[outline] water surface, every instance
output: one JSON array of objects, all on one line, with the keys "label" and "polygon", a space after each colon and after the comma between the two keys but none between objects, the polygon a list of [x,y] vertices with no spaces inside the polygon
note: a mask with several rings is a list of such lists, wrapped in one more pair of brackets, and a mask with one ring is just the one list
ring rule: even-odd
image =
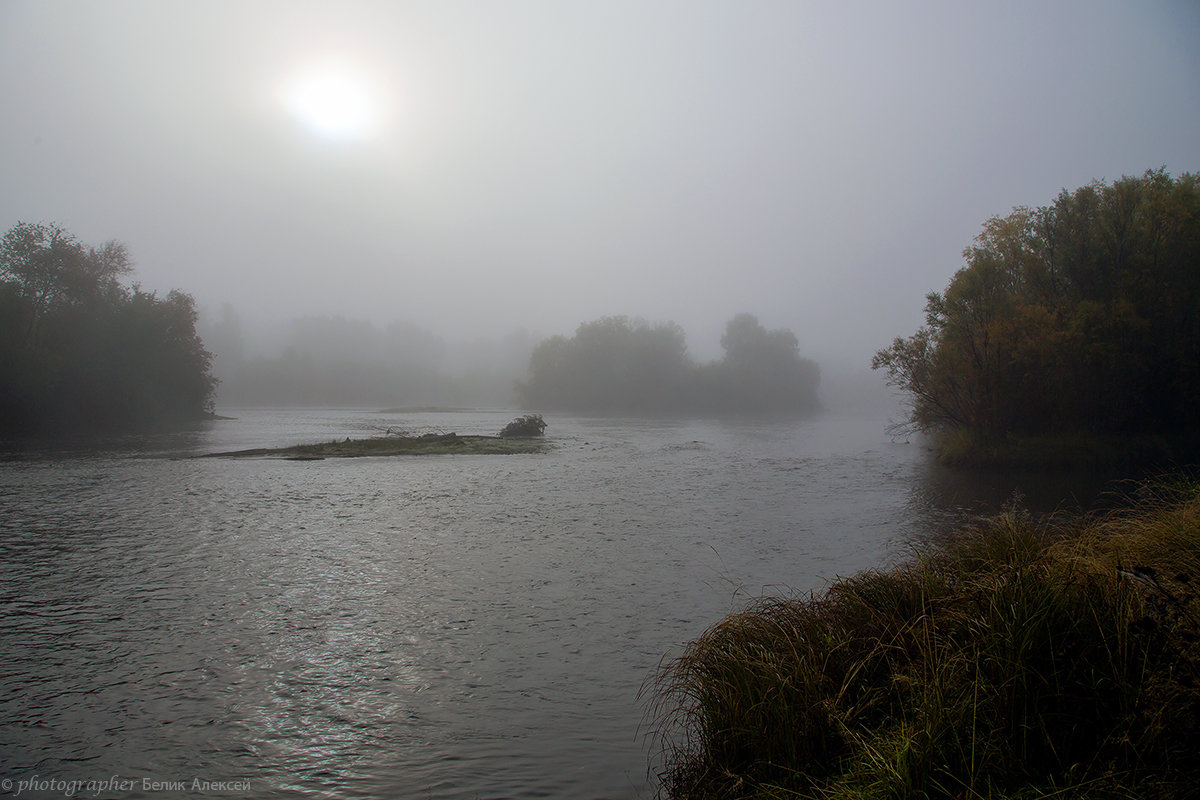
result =
[{"label": "water surface", "polygon": [[141,788],[141,780],[250,781],[250,795],[263,797],[644,798],[653,794],[640,688],[661,660],[722,616],[760,593],[819,589],[835,576],[886,564],[963,509],[987,509],[1021,486],[1029,499],[1051,505],[1074,490],[1047,489],[1045,477],[1000,476],[972,482],[934,466],[920,444],[891,441],[882,419],[831,413],[793,423],[549,418],[550,453],[513,456],[430,456],[293,462],[267,459],[189,459],[199,453],[364,436],[392,429],[495,433],[514,411],[383,414],[370,411],[247,409],[188,434],[11,452],[0,464],[0,778],[8,780],[134,778],[138,786],[113,796],[158,798],[181,793]]}]

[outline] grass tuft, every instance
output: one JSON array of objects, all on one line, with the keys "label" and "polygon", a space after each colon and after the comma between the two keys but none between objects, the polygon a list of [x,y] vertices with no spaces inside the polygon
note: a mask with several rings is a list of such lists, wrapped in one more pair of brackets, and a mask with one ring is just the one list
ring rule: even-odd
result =
[{"label": "grass tuft", "polygon": [[667,762],[660,792],[670,798],[807,798],[811,800],[894,798],[1195,798],[1200,776],[1200,559],[1200,483],[1180,479],[1144,486],[1130,509],[1080,519],[1036,518],[1015,510],[973,525],[903,565],[838,580],[825,593],[758,600],[753,607],[722,620],[662,667],[651,683],[651,716]]}]

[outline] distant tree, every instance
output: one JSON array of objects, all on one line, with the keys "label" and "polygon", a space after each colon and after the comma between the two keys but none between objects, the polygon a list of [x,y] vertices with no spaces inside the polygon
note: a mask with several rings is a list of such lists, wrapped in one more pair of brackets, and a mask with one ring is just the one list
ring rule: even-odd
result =
[{"label": "distant tree", "polygon": [[573,338],[554,337],[538,345],[531,356],[529,378],[520,390],[526,402],[544,407],[596,411],[647,412],[668,410],[678,403],[689,368],[683,331],[672,323],[656,326],[622,317],[609,317],[580,325]]},{"label": "distant tree", "polygon": [[8,433],[32,432],[56,426],[75,430],[171,424],[195,419],[211,410],[215,382],[209,373],[210,356],[195,333],[196,314],[191,296],[172,290],[164,300],[137,287],[125,288],[117,278],[132,271],[125,245],[112,241],[98,248],[86,247],[57,225],[19,223],[0,240],[0,361],[1,431]]},{"label": "distant tree", "polygon": [[688,357],[683,330],[675,323],[653,326],[623,317],[610,317],[581,325],[572,338],[557,336],[540,343],[531,356],[528,379],[519,389],[525,404],[566,410],[622,413],[773,412],[800,413],[815,410],[819,371],[814,363],[799,356],[797,339],[789,330],[766,331],[752,315],[740,315],[728,324],[723,342],[726,352],[724,361],[699,367]]},{"label": "distant tree", "polygon": [[986,222],[945,291],[927,295],[924,327],[875,354],[873,367],[884,370],[889,383],[903,389],[913,401],[909,423],[922,430],[962,428],[986,437],[1057,432],[1164,432],[1196,429],[1195,403],[1200,392],[1200,179],[1189,173],[1174,180],[1161,170],[1062,192],[1050,206],[1019,209]]},{"label": "distant tree", "polygon": [[781,329],[768,331],[753,314],[742,313],[728,322],[721,341],[725,354],[724,360],[713,366],[712,400],[724,410],[767,412],[811,411],[818,407],[817,393],[820,377],[819,369],[815,363],[800,356],[798,339],[790,330]]},{"label": "distant tree", "polygon": [[[410,323],[394,322],[382,331],[368,320],[325,316],[306,316],[287,323],[279,353],[271,355],[255,354],[228,365],[218,348],[218,366],[222,371],[222,399],[236,404],[305,405],[377,405],[382,406],[469,405],[486,402],[476,388],[447,370],[447,344],[431,333]],[[511,371],[494,382],[506,395],[500,403],[511,402],[511,387],[515,374]],[[220,336],[217,346],[230,337]],[[229,326],[216,325],[218,333]]]},{"label": "distant tree", "polygon": [[237,368],[245,359],[245,340],[240,316],[231,303],[223,303],[216,319],[206,318],[202,321],[207,323],[203,329],[202,337],[208,347],[212,351],[214,363],[220,363],[230,371]]}]

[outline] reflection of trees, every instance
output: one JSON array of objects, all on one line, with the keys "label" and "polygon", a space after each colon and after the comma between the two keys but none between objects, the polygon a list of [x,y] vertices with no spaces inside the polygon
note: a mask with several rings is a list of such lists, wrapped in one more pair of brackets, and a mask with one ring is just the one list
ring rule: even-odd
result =
[{"label": "reflection of trees", "polygon": [[602,412],[803,412],[815,409],[819,371],[814,363],[799,356],[797,338],[787,330],[766,331],[752,315],[742,314],[730,321],[722,341],[726,354],[722,361],[699,366],[688,359],[683,331],[674,322],[655,326],[623,317],[609,317],[581,325],[572,338],[557,336],[540,343],[531,356],[528,379],[521,387],[522,400],[528,406]]},{"label": "reflection of trees", "polygon": [[1036,514],[1047,514],[1059,511],[1068,513],[1090,508],[1107,498],[1105,494],[1118,486],[1119,474],[1090,469],[1061,470],[1051,473],[1041,470],[962,470],[942,464],[933,458],[923,459],[913,477],[910,502],[916,510],[950,520],[956,524],[972,516],[994,514],[1006,507],[1020,508]]}]

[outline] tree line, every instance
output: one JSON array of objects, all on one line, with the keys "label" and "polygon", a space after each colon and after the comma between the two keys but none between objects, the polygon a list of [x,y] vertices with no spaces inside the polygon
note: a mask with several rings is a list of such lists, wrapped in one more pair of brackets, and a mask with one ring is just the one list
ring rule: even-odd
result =
[{"label": "tree line", "polygon": [[220,398],[223,405],[360,406],[511,406],[516,402],[514,383],[525,370],[536,339],[532,334],[519,330],[497,340],[448,341],[414,323],[398,320],[381,327],[367,320],[332,316],[303,316],[266,331],[260,329],[247,339],[238,313],[227,303],[217,314],[201,316],[200,327],[207,346],[214,354],[213,371],[221,379]]},{"label": "tree line", "polygon": [[195,332],[196,313],[192,297],[174,289],[163,298],[120,281],[133,270],[126,246],[113,240],[97,247],[86,246],[57,224],[18,223],[0,239],[0,432],[7,435],[43,432],[53,429],[80,432],[177,425],[211,414],[215,382],[209,371],[211,357]]},{"label": "tree line", "polygon": [[688,357],[684,332],[675,322],[655,325],[618,315],[582,324],[572,337],[556,336],[540,343],[531,355],[527,380],[517,388],[526,407],[604,413],[804,413],[816,410],[820,371],[815,363],[800,356],[798,342],[791,330],[767,330],[752,314],[740,314],[728,322],[721,341],[725,358],[711,363],[697,364]]},{"label": "tree line", "polygon": [[987,440],[1060,433],[1194,435],[1200,428],[1195,406],[1200,397],[1200,176],[1185,173],[1174,180],[1161,169],[1107,183],[1097,182],[1060,194],[1051,204],[1036,208],[1017,207],[1008,216],[990,218],[964,255],[965,262],[944,291],[927,295],[924,326],[874,355],[873,367],[884,370],[889,383],[903,389],[911,400],[910,424],[922,430],[962,429]]}]

